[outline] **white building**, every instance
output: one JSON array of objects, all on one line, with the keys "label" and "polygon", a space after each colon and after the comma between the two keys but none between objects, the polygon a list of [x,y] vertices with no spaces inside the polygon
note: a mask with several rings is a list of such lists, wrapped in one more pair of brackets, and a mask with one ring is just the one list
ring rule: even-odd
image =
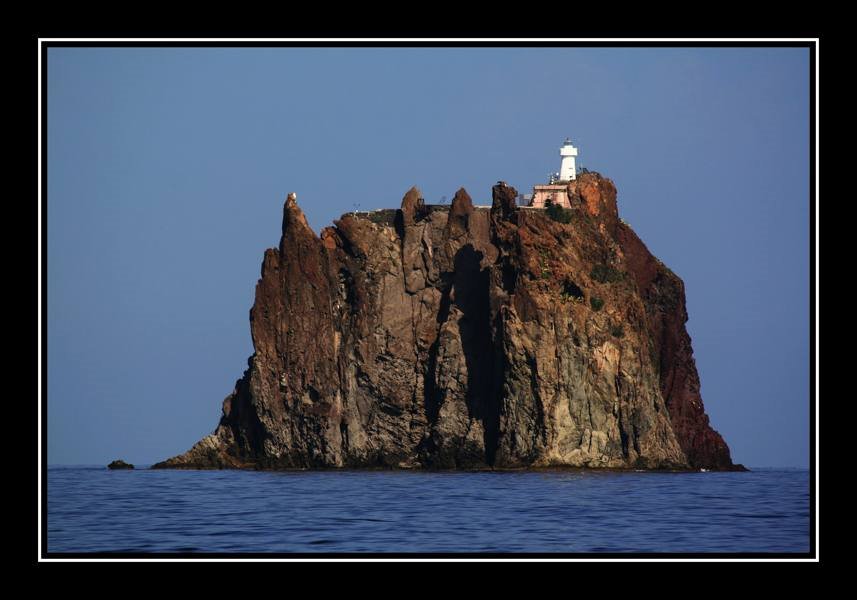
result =
[{"label": "white building", "polygon": [[566,138],[564,145],[560,148],[561,164],[559,176],[559,181],[573,181],[576,177],[576,171],[575,158],[578,154],[578,149],[573,146],[570,140]]}]

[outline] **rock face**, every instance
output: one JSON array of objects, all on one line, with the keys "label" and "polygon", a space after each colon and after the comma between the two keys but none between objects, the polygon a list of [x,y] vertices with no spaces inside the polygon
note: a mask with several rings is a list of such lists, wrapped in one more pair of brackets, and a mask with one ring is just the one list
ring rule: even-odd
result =
[{"label": "rock face", "polygon": [[458,190],[450,207],[426,206],[415,187],[405,194],[399,211],[344,216],[316,237],[291,194],[285,205],[280,246],[266,251],[250,317],[254,350],[245,373],[224,401],[218,428],[183,454],[157,464],[154,468],[425,468],[458,469],[548,467],[676,469],[737,469],[721,436],[710,427],[699,393],[699,381],[687,332],[683,282],[653,256],[617,213],[615,185],[596,173],[585,173],[568,185],[572,207],[563,223],[551,219],[544,210],[516,207],[514,187],[495,185],[491,210],[475,208],[465,189]]},{"label": "rock face", "polygon": [[112,461],[107,468],[112,470],[121,469],[134,469],[134,465],[126,462],[120,459]]}]

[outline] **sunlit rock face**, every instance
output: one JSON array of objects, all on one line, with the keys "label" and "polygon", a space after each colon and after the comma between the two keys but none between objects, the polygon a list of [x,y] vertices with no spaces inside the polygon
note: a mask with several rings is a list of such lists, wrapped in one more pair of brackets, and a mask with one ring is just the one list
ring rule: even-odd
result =
[{"label": "sunlit rock face", "polygon": [[475,207],[466,190],[460,189],[449,206],[426,206],[417,188],[407,191],[398,210],[345,215],[317,236],[310,228],[294,196],[286,200],[279,248],[266,250],[250,319],[254,350],[247,369],[223,402],[219,427],[185,453],[155,465],[160,468],[408,468],[465,469],[560,467],[660,469],[736,469],[724,440],[708,425],[688,333],[683,282],[651,255],[633,231],[618,218],[614,183],[596,173],[585,173],[567,185],[570,208],[557,220],[542,209],[517,207],[515,189],[502,183],[492,189],[492,208]]}]

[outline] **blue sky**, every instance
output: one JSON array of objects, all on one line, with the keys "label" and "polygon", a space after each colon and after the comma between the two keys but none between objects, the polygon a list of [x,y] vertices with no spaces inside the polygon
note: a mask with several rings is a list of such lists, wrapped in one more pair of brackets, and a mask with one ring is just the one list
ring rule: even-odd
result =
[{"label": "blue sky", "polygon": [[809,50],[790,48],[53,48],[48,53],[48,460],[52,464],[104,464],[117,457],[145,465],[184,451],[216,427],[221,402],[241,375],[252,352],[248,316],[264,249],[277,246],[284,195],[293,190],[315,232],[349,210],[398,206],[405,191],[415,184],[432,203],[464,186],[478,204],[490,202],[490,186],[501,178],[525,193],[559,167],[558,147],[568,135],[580,150],[579,163],[616,182],[620,215],[685,283],[691,335],[707,412],[732,449],[733,459],[751,466],[809,466]]}]

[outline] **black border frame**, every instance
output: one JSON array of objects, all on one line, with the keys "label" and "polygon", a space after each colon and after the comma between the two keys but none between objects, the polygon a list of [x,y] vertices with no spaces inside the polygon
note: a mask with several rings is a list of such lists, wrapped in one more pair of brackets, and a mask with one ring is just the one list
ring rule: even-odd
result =
[{"label": "black border frame", "polygon": [[[816,293],[818,281],[816,243],[816,211],[819,207],[816,195],[818,149],[816,145],[818,106],[821,88],[816,67],[818,47],[821,38],[817,33],[796,36],[815,39],[804,41],[762,40],[767,36],[726,36],[731,37],[762,37],[757,41],[659,40],[643,41],[519,41],[525,36],[520,34],[506,41],[486,41],[478,36],[467,36],[471,41],[358,41],[369,35],[349,36],[353,41],[227,41],[237,36],[218,41],[179,41],[166,37],[159,41],[48,41],[37,37],[38,54],[33,56],[33,74],[38,73],[38,58],[41,62],[41,96],[35,84],[39,75],[34,75],[33,93],[37,96],[38,109],[34,109],[34,125],[40,109],[41,123],[41,197],[35,185],[33,190],[41,207],[41,313],[37,315],[41,322],[41,395],[38,399],[42,418],[39,424],[36,402],[32,404],[32,416],[41,431],[41,465],[34,451],[35,475],[41,467],[41,477],[34,477],[36,500],[41,490],[41,552],[38,551],[37,536],[33,538],[33,549],[38,561],[62,559],[209,559],[235,560],[274,559],[379,559],[384,560],[407,559],[497,559],[501,560],[566,559],[597,561],[645,559],[730,559],[734,560],[769,559],[820,559],[816,539],[820,540],[820,513],[816,491],[821,486],[816,468],[817,427],[820,423],[820,407],[816,396],[817,370],[816,317],[818,313]],[[392,553],[143,553],[118,552],[70,553],[48,551],[47,526],[47,395],[48,391],[47,368],[47,170],[47,134],[48,126],[47,93],[48,49],[61,47],[399,47],[778,47],[809,48],[810,136],[810,211],[810,388],[809,392],[810,458],[810,551],[805,553]],[[38,222],[37,204],[33,204],[32,218]],[[317,37],[305,32],[301,37]],[[58,34],[44,37],[70,37]],[[38,514],[34,509],[34,520],[38,521]],[[32,290],[38,295],[35,281]],[[33,143],[34,155],[38,147]],[[656,37],[648,34],[642,38]]]}]

